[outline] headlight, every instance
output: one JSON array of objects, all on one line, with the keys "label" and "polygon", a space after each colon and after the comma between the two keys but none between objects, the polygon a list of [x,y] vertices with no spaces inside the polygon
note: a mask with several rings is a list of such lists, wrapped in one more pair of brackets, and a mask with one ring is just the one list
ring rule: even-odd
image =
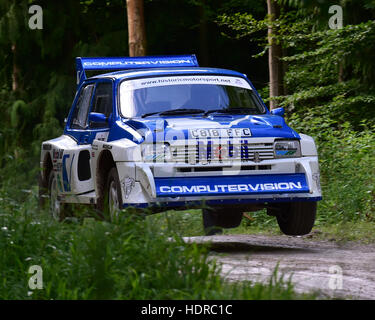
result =
[{"label": "headlight", "polygon": [[279,140],[274,142],[274,149],[276,158],[291,157],[300,157],[301,155],[300,142],[297,140]]},{"label": "headlight", "polygon": [[145,162],[166,162],[170,161],[172,157],[171,156],[170,148],[168,143],[159,143],[153,144],[147,143],[142,145],[142,157]]}]

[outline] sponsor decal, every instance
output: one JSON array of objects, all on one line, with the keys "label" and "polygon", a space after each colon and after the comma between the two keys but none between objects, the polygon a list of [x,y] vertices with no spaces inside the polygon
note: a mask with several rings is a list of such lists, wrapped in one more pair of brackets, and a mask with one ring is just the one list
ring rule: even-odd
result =
[{"label": "sponsor decal", "polygon": [[48,151],[52,149],[52,146],[49,144],[43,144],[42,147],[42,149]]},{"label": "sponsor decal", "polygon": [[177,185],[173,186],[160,186],[159,190],[162,193],[176,193],[181,194],[188,193],[186,194],[207,193],[218,193],[247,192],[270,191],[282,191],[301,190],[303,187],[301,182],[281,182],[279,183],[267,183],[247,184],[211,185],[204,185],[182,186]]},{"label": "sponsor decal", "polygon": [[55,171],[61,171],[62,167],[62,163],[61,162],[57,162],[53,164],[53,167]]},{"label": "sponsor decal", "polygon": [[59,192],[63,192],[62,187],[62,182],[60,174],[57,174],[57,184],[59,191]]},{"label": "sponsor decal", "polygon": [[64,150],[62,149],[53,149],[52,154],[54,160],[58,159],[62,159],[63,153]]},{"label": "sponsor decal", "polygon": [[193,62],[191,60],[183,59],[174,59],[172,60],[154,60],[132,61],[126,61],[128,60],[120,61],[100,61],[84,62],[83,65],[84,68],[97,67],[124,67],[138,65],[159,65],[180,64],[189,64]]},{"label": "sponsor decal", "polygon": [[319,192],[321,192],[320,178],[320,174],[318,171],[317,173],[313,173],[312,176],[312,177],[315,182]]},{"label": "sponsor decal", "polygon": [[281,156],[289,156],[293,155],[298,151],[296,150],[275,150],[276,155]]},{"label": "sponsor decal", "polygon": [[254,157],[253,161],[256,163],[262,162],[261,161],[260,157],[259,152],[254,152]]},{"label": "sponsor decal", "polygon": [[228,128],[224,129],[220,128],[222,129],[190,129],[189,131],[190,137],[195,138],[226,138],[237,137],[235,138],[242,137],[251,137],[251,132],[249,128]]},{"label": "sponsor decal", "polygon": [[69,191],[71,190],[70,185],[68,178],[68,175],[66,165],[66,159],[71,157],[70,156],[69,154],[65,154],[62,161],[62,167],[63,183],[64,191],[70,192]]},{"label": "sponsor decal", "polygon": [[65,192],[70,192],[71,190],[71,183],[70,185],[72,171],[72,167],[75,155],[74,153],[73,156],[70,162],[69,174],[69,178],[68,175],[68,168],[67,159],[71,158],[70,157],[70,154],[65,154],[62,159],[62,171],[63,187]]},{"label": "sponsor decal", "polygon": [[305,174],[299,173],[294,174],[286,174],[268,175],[270,174],[254,175],[226,176],[194,177],[188,177],[179,179],[173,178],[155,178],[155,182],[157,191],[157,196],[163,197],[192,196],[219,195],[273,194],[292,193],[300,193],[309,192],[309,188],[306,179]]},{"label": "sponsor decal", "polygon": [[244,161],[251,160],[260,160],[260,155],[252,152],[248,142],[248,140],[240,140],[238,144],[234,144],[231,140],[226,142],[228,143],[214,144],[209,141],[206,143],[202,141],[198,141],[197,148],[197,152],[198,162],[207,160],[208,162],[216,160],[221,161],[229,161],[233,160],[240,159]]},{"label": "sponsor decal", "polygon": [[183,76],[161,77],[154,78],[148,79],[140,79],[130,80],[122,82],[120,92],[121,96],[121,100],[123,100],[123,93],[127,91],[136,89],[154,87],[170,85],[193,84],[199,84],[220,85],[233,86],[247,89],[252,90],[249,84],[245,79],[237,77],[227,76],[201,76],[198,75],[194,76]]},{"label": "sponsor decal", "polygon": [[146,161],[163,162],[164,162],[165,158],[165,155],[161,153],[159,154],[150,154],[144,155],[145,162]]},{"label": "sponsor decal", "polygon": [[103,144],[103,149],[112,149],[112,146],[111,145]]},{"label": "sponsor decal", "polygon": [[128,199],[131,193],[131,192],[135,185],[135,179],[129,177],[125,177],[123,181],[121,183],[124,190],[125,198],[126,199]]},{"label": "sponsor decal", "polygon": [[105,141],[107,141],[109,133],[110,132],[99,132],[97,133],[96,134],[94,140]]},{"label": "sponsor decal", "polygon": [[[173,144],[170,145],[170,153],[172,161],[189,161],[189,163],[197,163],[205,164],[214,162],[251,161],[258,163],[265,160],[274,158],[274,151],[272,143],[252,143],[250,139],[241,139],[232,139],[225,141],[222,139],[198,139],[192,144],[185,145]],[[145,158],[149,161],[165,161],[164,153],[150,152]]]}]

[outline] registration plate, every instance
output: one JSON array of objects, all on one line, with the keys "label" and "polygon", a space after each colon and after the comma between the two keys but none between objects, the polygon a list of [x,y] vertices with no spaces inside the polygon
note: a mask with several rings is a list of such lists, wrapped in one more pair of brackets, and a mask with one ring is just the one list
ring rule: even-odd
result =
[{"label": "registration plate", "polygon": [[249,137],[251,136],[251,132],[249,128],[228,128],[224,129],[220,128],[222,129],[190,129],[190,136],[193,138],[218,138],[243,137]]}]

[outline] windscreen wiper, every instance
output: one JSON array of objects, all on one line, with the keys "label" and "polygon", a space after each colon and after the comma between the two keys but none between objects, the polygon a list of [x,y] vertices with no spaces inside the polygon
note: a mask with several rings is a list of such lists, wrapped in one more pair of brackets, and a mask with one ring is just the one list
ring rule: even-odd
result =
[{"label": "windscreen wiper", "polygon": [[208,115],[212,113],[226,113],[243,114],[250,114],[250,111],[257,111],[256,109],[244,108],[230,108],[228,109],[215,109],[206,111],[204,115]]},{"label": "windscreen wiper", "polygon": [[153,115],[160,113],[158,112],[153,112],[151,113],[146,113],[141,116],[143,118]]},{"label": "windscreen wiper", "polygon": [[142,115],[142,118],[153,115],[157,114],[160,115],[170,115],[187,114],[204,113],[205,111],[206,110],[198,109],[184,108],[180,108],[178,109],[174,109],[158,112],[147,113]]}]

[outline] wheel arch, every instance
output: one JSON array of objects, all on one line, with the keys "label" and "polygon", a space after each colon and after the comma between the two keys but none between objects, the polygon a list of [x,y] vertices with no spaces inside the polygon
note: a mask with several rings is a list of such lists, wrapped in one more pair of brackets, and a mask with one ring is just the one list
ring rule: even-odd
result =
[{"label": "wheel arch", "polygon": [[98,202],[101,202],[104,197],[105,184],[106,184],[108,174],[111,169],[111,168],[116,167],[116,162],[115,164],[114,158],[112,154],[109,150],[103,150],[100,154],[97,161],[96,172],[95,174],[96,176],[97,196]]},{"label": "wheel arch", "polygon": [[48,188],[48,181],[50,173],[53,169],[53,165],[52,158],[49,152],[47,152],[44,157],[43,160],[42,164],[41,173],[40,186],[43,188]]}]

